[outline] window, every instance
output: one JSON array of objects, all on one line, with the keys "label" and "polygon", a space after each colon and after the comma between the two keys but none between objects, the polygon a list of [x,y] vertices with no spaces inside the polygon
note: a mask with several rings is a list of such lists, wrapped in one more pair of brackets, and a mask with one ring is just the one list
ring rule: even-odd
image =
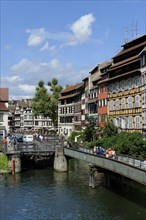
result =
[{"label": "window", "polygon": [[122,129],[126,129],[127,124],[127,120],[125,116],[124,118],[121,118],[121,127]]},{"label": "window", "polygon": [[116,91],[119,91],[119,82],[116,82],[115,87],[116,87]]},{"label": "window", "polygon": [[100,107],[102,107],[102,100],[99,100],[98,105]]},{"label": "window", "polygon": [[115,110],[119,110],[120,108],[120,104],[119,99],[116,99],[115,102]]},{"label": "window", "polygon": [[141,67],[144,67],[146,64],[146,53],[142,55],[141,60]]},{"label": "window", "polygon": [[140,78],[141,77],[137,76],[133,79],[134,81],[134,87],[139,87],[140,85]]},{"label": "window", "polygon": [[117,85],[113,84],[112,92],[116,92],[116,86]]},{"label": "window", "polygon": [[118,127],[121,128],[122,119],[120,118],[118,118]]},{"label": "window", "polygon": [[3,115],[5,114],[1,113],[0,114],[0,122],[3,122]]},{"label": "window", "polygon": [[133,102],[132,104],[133,98],[132,97],[128,97],[128,108],[132,108],[133,106]]},{"label": "window", "polygon": [[112,92],[113,88],[112,84],[111,83],[108,87],[108,92]]},{"label": "window", "polygon": [[114,118],[113,121],[114,124],[117,128],[118,126],[118,118]]},{"label": "window", "polygon": [[124,90],[124,84],[125,84],[123,79],[120,83],[120,90]]},{"label": "window", "polygon": [[135,119],[135,128],[138,129],[140,128],[140,116],[136,116]]},{"label": "window", "polygon": [[126,98],[122,98],[121,101],[121,109],[126,109]]},{"label": "window", "polygon": [[113,111],[114,109],[114,101],[112,100],[110,100],[109,107],[110,111]]},{"label": "window", "polygon": [[132,124],[133,120],[132,116],[129,116],[127,120],[127,127],[128,129],[132,129]]},{"label": "window", "polygon": [[140,97],[141,96],[137,95],[135,97],[135,107],[140,107]]},{"label": "window", "polygon": [[131,78],[127,80],[127,84],[129,90],[130,89],[132,88],[132,82]]}]

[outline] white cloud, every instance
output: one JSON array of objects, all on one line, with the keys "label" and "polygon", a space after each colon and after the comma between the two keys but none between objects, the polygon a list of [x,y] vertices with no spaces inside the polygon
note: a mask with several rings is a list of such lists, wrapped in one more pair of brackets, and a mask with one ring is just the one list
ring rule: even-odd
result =
[{"label": "white cloud", "polygon": [[12,73],[22,75],[25,77],[27,76],[25,75],[33,74],[38,72],[40,67],[39,68],[39,63],[37,62],[31,61],[25,58],[21,60],[20,60],[18,64],[13,65],[11,68]]},{"label": "white cloud", "polygon": [[31,94],[35,92],[35,88],[37,88],[33,85],[23,84],[19,84],[21,85],[18,85],[18,89],[19,87],[25,94],[28,93],[26,94]]},{"label": "white cloud", "polygon": [[56,46],[55,45],[51,46],[49,45],[48,41],[42,46],[44,47],[41,47],[40,51],[46,51],[47,50],[51,52],[51,53],[55,52]]},{"label": "white cloud", "polygon": [[95,20],[95,18],[92,13],[89,14],[82,16],[71,25],[70,26],[68,31],[66,32],[52,33],[44,28],[34,29],[27,29],[26,32],[27,33],[29,34],[28,41],[28,46],[34,46],[32,47],[39,46],[44,43],[40,50],[41,51],[47,50],[52,51],[57,47],[53,45],[54,46],[51,45],[54,40],[58,44],[60,44],[59,48],[61,48],[68,45],[68,46],[72,46],[86,42],[88,40],[92,33],[92,24]]},{"label": "white cloud", "polygon": [[47,37],[47,31],[43,28],[39,28],[41,29],[34,29],[30,30],[32,29],[28,29],[27,28],[26,33],[30,34],[28,38],[28,46],[37,46],[41,44]]},{"label": "white cloud", "polygon": [[48,40],[40,50],[41,51],[49,50],[49,45]]},{"label": "white cloud", "polygon": [[8,83],[12,83],[18,81],[20,81],[20,79],[19,75],[12,75],[14,76],[5,77],[4,76],[2,80],[8,82]]},{"label": "white cloud", "polygon": [[6,87],[8,87],[10,91],[10,98],[16,97],[20,98],[29,97],[33,97],[35,93],[35,89],[38,84],[39,81],[42,80],[46,83],[44,84],[47,85],[48,81],[52,80],[54,77],[58,79],[58,83],[62,85],[63,87],[67,85],[67,84],[72,85],[82,81],[83,78],[88,75],[89,71],[89,69],[78,70],[70,63],[66,63],[64,64],[60,63],[58,59],[53,59],[49,61],[40,62],[26,59],[22,59],[16,64],[11,67],[9,77],[3,77],[2,80]]},{"label": "white cloud", "polygon": [[67,44],[74,45],[75,45],[79,43],[82,43],[89,39],[90,35],[92,34],[92,30],[91,26],[92,24],[95,20],[95,19],[93,15],[94,14],[89,14],[85,15],[81,17],[76,21],[72,24],[70,28],[73,33],[71,41]]}]

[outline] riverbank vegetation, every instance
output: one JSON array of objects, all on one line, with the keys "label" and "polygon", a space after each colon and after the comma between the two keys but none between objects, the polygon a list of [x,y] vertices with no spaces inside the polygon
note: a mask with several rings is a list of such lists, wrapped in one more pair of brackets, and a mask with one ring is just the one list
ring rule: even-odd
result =
[{"label": "riverbank vegetation", "polygon": [[4,173],[5,172],[9,172],[10,171],[8,167],[8,159],[6,155],[4,153],[0,152],[0,172]]},{"label": "riverbank vegetation", "polygon": [[107,124],[103,129],[100,137],[96,134],[95,130],[95,126],[93,122],[94,121],[90,119],[88,124],[85,130],[77,132],[72,132],[72,133],[68,139],[73,145],[78,146],[93,148],[95,146],[101,146],[105,149],[111,148],[115,150],[116,152],[120,154],[124,154],[132,157],[141,159],[145,159],[146,155],[146,141],[141,133],[135,132],[131,133],[120,131],[118,129],[114,124],[112,120],[109,120]]}]

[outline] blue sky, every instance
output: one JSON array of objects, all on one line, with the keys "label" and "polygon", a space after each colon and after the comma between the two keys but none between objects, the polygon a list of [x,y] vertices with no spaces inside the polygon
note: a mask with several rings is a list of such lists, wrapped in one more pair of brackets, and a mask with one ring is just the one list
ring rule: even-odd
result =
[{"label": "blue sky", "polygon": [[[8,87],[10,99],[30,98],[34,96],[36,86],[40,80],[44,80],[45,84],[55,76],[63,87],[67,85],[72,85],[82,81],[96,65],[112,58],[121,48],[127,37],[129,41],[146,33],[146,0],[118,0],[112,1],[84,0],[68,1],[32,0],[1,0],[1,39],[0,43],[1,49],[1,87]],[[124,31],[126,27],[127,31]]]}]

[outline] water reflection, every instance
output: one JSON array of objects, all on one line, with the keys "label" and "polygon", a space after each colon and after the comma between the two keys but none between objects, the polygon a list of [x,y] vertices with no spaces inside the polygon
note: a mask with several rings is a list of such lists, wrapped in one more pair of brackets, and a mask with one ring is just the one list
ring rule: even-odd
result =
[{"label": "water reflection", "polygon": [[[135,220],[146,220],[146,209],[141,205],[132,200],[127,188],[127,197],[121,195],[105,188],[99,185],[94,189],[88,187],[88,164],[78,161],[70,161],[69,168],[69,172],[60,173],[55,171],[51,168],[38,170],[31,170],[18,174],[16,174],[14,178],[12,175],[2,175],[0,180],[1,200],[0,208],[1,212],[1,219],[4,220],[66,220],[112,220]],[[132,196],[138,196],[133,193]]]}]

